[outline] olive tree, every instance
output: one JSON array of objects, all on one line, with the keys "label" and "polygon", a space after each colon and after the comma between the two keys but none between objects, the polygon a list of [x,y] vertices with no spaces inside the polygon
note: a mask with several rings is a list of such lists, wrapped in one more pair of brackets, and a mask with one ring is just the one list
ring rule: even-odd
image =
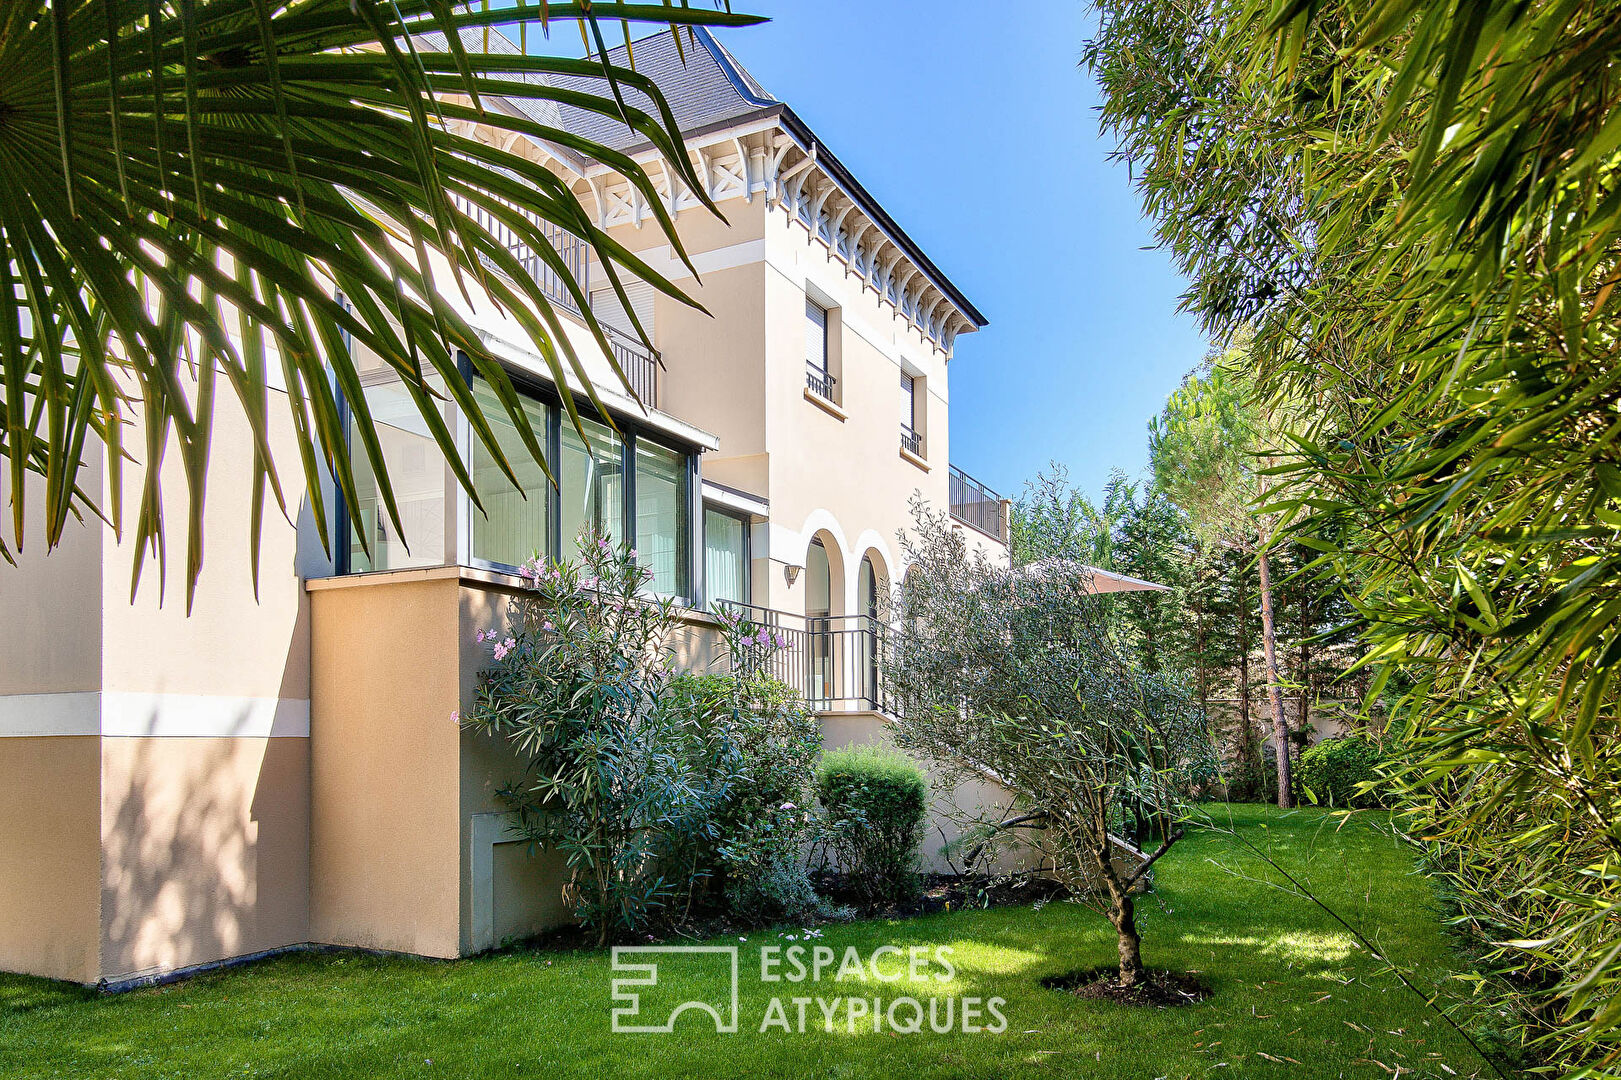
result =
[{"label": "olive tree", "polygon": [[[1133,894],[1157,861],[1182,837],[1182,805],[1191,784],[1214,774],[1214,761],[1195,701],[1178,681],[1138,665],[1113,622],[1109,606],[1092,590],[1091,569],[1076,560],[1058,558],[1011,568],[969,550],[946,518],[917,503],[915,531],[901,538],[910,567],[898,594],[898,628],[885,652],[885,676],[898,718],[893,731],[902,748],[936,762],[948,779],[993,779],[1016,796],[1014,816],[977,823],[992,836],[1020,828],[1040,830],[1055,873],[1075,894],[1099,901],[1117,932],[1121,986],[1136,986],[1144,976]],[[1158,846],[1142,860],[1124,859],[1116,833],[1132,817],[1148,822]]]}]

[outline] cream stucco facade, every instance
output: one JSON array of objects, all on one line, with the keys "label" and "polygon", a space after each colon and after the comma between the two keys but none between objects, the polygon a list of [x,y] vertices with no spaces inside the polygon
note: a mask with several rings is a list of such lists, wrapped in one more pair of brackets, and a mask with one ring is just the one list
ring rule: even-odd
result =
[{"label": "cream stucco facade", "polygon": [[[464,955],[562,921],[560,865],[511,839],[493,792],[516,765],[503,749],[461,730],[450,717],[468,704],[485,655],[472,631],[500,625],[519,577],[481,555],[476,512],[445,469],[416,460],[420,502],[409,560],[357,574],[348,532],[323,543],[304,500],[265,513],[257,583],[249,564],[251,442],[239,415],[221,408],[209,470],[205,567],[189,610],[181,573],[162,583],[150,563],[131,599],[132,546],[98,524],[80,525],[48,556],[31,537],[15,570],[0,570],[0,772],[0,967],[87,983],[121,984],[278,948],[321,942],[445,957]],[[706,509],[742,523],[745,594],[728,598],[795,619],[867,618],[872,596],[905,573],[898,535],[911,525],[910,498],[956,508],[950,452],[949,370],[955,339],[985,320],[785,105],[767,97],[711,37],[702,36],[716,104],[687,138],[724,223],[671,182],[650,150],[626,145],[663,187],[697,279],[680,265],[646,209],[618,178],[539,142],[523,150],[565,178],[603,226],[703,306],[703,312],[646,289],[633,296],[657,351],[656,392],[628,395],[578,318],[564,323],[611,418],[633,437],[691,461],[685,521],[683,662],[699,667],[712,661],[711,587],[705,587]],[[883,741],[886,719],[872,692],[806,685],[818,697],[828,745]],[[515,325],[490,307],[452,296],[525,387],[545,400],[551,376]],[[1005,558],[1006,506],[986,504],[960,524],[972,544]],[[281,461],[297,461],[286,396],[272,387],[272,446]],[[808,375],[807,319],[814,308],[825,321],[824,368]],[[183,534],[185,483],[171,454],[168,517]],[[469,450],[468,426],[447,403],[444,414]],[[962,796],[995,803],[1007,796],[990,785]],[[374,372],[367,389],[387,390],[386,374]],[[91,463],[95,483],[107,484],[104,463]],[[650,358],[626,335],[628,355]]]}]

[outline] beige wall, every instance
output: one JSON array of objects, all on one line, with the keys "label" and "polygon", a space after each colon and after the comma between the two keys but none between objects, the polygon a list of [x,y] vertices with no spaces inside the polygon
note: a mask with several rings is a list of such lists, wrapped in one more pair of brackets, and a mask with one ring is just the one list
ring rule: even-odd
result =
[{"label": "beige wall", "polygon": [[309,743],[305,738],[129,738],[101,740],[101,976],[113,981],[237,956],[308,940]]},{"label": "beige wall", "polygon": [[425,579],[407,570],[397,583],[348,584],[312,591],[312,662],[310,916],[312,937],[317,941],[451,957],[460,952],[459,872],[461,857],[459,749],[461,733],[451,716],[460,706],[461,686],[457,644],[459,588],[454,576]]},{"label": "beige wall", "polygon": [[[924,868],[930,872],[951,872],[953,860],[960,866],[963,853],[955,851],[949,860],[942,849],[962,838],[961,824],[969,816],[989,811],[1003,818],[1013,816],[1014,798],[1006,789],[991,781],[962,780],[950,785],[941,784],[941,770],[935,762],[920,761],[931,787],[929,817],[922,845]],[[867,712],[821,714],[820,718],[824,750],[873,745],[894,748],[888,721],[880,714]],[[1013,844],[996,868],[1005,871],[1035,865],[1040,856],[1033,846]]]},{"label": "beige wall", "polygon": [[89,983],[99,979],[100,859],[100,740],[94,736],[0,739],[0,825],[0,969]]},{"label": "beige wall", "polygon": [[[98,691],[101,687],[103,548],[108,534],[99,523],[69,521],[59,546],[47,553],[44,523],[44,483],[30,475],[23,492],[27,527],[20,552],[12,532],[10,470],[0,468],[0,530],[18,563],[15,568],[0,561],[0,652],[0,696]],[[82,483],[91,491],[102,485],[103,463],[99,455],[90,455],[84,466]],[[5,726],[0,720],[0,738]]]}]

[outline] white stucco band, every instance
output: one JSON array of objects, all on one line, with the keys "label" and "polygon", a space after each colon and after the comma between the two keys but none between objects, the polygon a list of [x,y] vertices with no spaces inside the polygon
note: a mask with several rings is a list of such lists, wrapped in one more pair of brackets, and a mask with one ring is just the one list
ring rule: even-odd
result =
[{"label": "white stucco band", "polygon": [[85,736],[124,737],[235,737],[239,738],[308,737],[310,729],[310,704],[308,699],[179,694],[83,691],[67,693],[0,695],[0,737]]}]

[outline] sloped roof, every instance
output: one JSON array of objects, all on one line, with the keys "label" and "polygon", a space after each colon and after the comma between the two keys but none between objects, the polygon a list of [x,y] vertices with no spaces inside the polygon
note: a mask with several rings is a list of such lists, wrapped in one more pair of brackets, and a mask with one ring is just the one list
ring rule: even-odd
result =
[{"label": "sloped roof", "polygon": [[[683,135],[732,125],[750,118],[777,115],[787,133],[809,152],[814,147],[816,163],[907,256],[977,328],[988,321],[791,108],[768,92],[705,27],[680,28],[680,46],[667,28],[631,43],[635,70],[651,78],[660,87]],[[511,106],[539,123],[562,128],[617,150],[634,153],[649,145],[646,139],[618,118],[564,104],[508,99]],[[562,76],[545,77],[532,73],[521,76],[527,81],[611,97],[606,79]],[[515,56],[521,49],[494,29],[488,31],[488,52]],[[648,96],[621,82],[620,89],[628,104],[652,112]],[[463,29],[462,41],[469,50],[484,52],[484,29]],[[617,66],[630,66],[625,45],[608,50],[608,61]],[[445,48],[443,34],[427,33],[417,39],[431,49]],[[576,155],[564,151],[564,159],[583,165]]]},{"label": "sloped roof", "polygon": [[[782,103],[768,94],[732,57],[707,30],[696,27],[691,35],[680,29],[680,48],[668,29],[632,42],[635,71],[652,79],[662,90],[682,132],[690,133],[779,109]],[[647,140],[619,119],[565,105],[560,110],[567,129],[620,151],[646,146]],[[611,93],[604,79],[571,79],[566,87],[607,96]],[[622,84],[627,104],[656,115],[646,94]],[[622,45],[609,51],[608,61],[617,66],[630,66],[626,48]]]}]

